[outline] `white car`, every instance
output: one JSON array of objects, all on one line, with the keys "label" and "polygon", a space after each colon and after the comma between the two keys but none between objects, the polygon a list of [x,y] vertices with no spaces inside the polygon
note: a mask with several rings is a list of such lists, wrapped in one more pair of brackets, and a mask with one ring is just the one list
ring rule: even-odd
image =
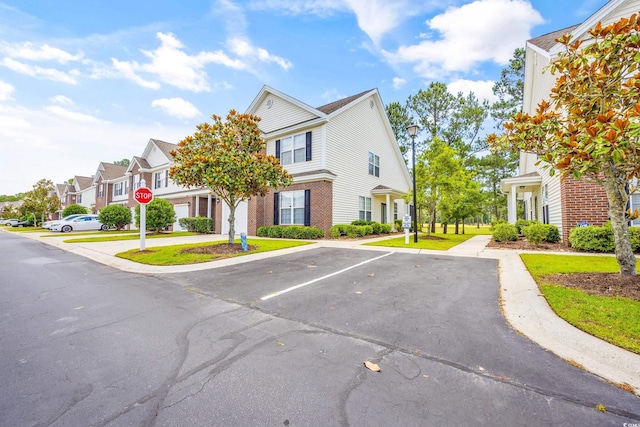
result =
[{"label": "white car", "polygon": [[101,223],[98,219],[98,215],[82,215],[75,218],[61,221],[51,226],[51,231],[58,231],[62,232],[79,231],[102,230],[108,230],[108,226]]},{"label": "white car", "polygon": [[47,222],[42,223],[42,228],[49,229],[55,224],[57,224],[63,221],[67,221],[81,216],[88,215],[86,214],[72,214],[74,215],[69,215],[61,219],[55,220],[45,221]]},{"label": "white car", "polygon": [[3,223],[1,224],[11,226],[21,221],[18,219],[8,219],[1,222]]}]

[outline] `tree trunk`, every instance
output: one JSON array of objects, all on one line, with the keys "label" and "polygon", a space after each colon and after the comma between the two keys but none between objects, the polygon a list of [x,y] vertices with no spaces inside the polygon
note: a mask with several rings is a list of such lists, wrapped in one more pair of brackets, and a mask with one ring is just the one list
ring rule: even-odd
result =
[{"label": "tree trunk", "polygon": [[442,226],[443,228],[443,234],[447,234],[447,227],[448,223],[446,222],[444,222]]},{"label": "tree trunk", "polygon": [[454,234],[458,235],[459,233],[459,219],[456,219],[455,222],[455,232]]},{"label": "tree trunk", "polygon": [[431,233],[435,233],[436,231],[436,209],[434,208],[432,212],[431,225]]},{"label": "tree trunk", "polygon": [[628,229],[628,224],[625,218],[625,212],[628,200],[628,196],[625,190],[626,179],[626,175],[613,169],[608,168],[604,170],[604,186],[607,196],[609,204],[608,212],[611,222],[614,237],[616,258],[620,268],[620,274],[624,276],[633,276],[637,275],[636,264],[636,259],[633,252]]},{"label": "tree trunk", "polygon": [[228,218],[229,226],[228,242],[229,244],[233,244],[234,243],[235,233],[235,215],[236,205],[235,200],[232,200],[232,203],[229,204],[230,213]]}]

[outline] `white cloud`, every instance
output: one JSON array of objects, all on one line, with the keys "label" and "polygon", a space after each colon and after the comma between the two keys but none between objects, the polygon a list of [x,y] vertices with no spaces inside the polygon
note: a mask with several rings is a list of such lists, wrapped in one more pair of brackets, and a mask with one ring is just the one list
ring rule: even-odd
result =
[{"label": "white cloud", "polygon": [[0,82],[0,101],[9,101],[13,99],[12,95],[15,90],[14,86],[8,83],[1,81]]},{"label": "white cloud", "polygon": [[401,46],[395,53],[383,51],[384,56],[392,63],[413,63],[415,72],[426,78],[440,78],[455,72],[471,72],[481,62],[492,61],[501,65],[507,64],[515,49],[521,46],[525,40],[530,39],[530,28],[543,22],[542,16],[526,0],[477,0],[473,2],[457,8],[451,7],[427,22],[430,29],[438,33],[441,38],[423,40],[419,44],[410,46]]},{"label": "white cloud", "polygon": [[58,95],[49,99],[51,102],[63,105],[73,105],[74,103],[71,99],[63,95]]},{"label": "white cloud", "polygon": [[293,65],[289,60],[275,55],[270,54],[267,50],[253,46],[246,39],[236,38],[230,38],[227,43],[231,52],[242,58],[254,61],[267,62],[272,62],[277,64],[286,71]]},{"label": "white cloud", "polygon": [[46,111],[62,119],[63,119],[75,122],[91,123],[95,123],[100,122],[100,120],[92,116],[81,113],[71,111],[64,108],[60,106],[53,106],[53,105],[45,108]]},{"label": "white cloud", "polygon": [[45,68],[26,64],[19,62],[7,57],[6,56],[0,64],[18,73],[31,76],[39,79],[55,81],[75,85],[77,82],[76,76],[80,74],[76,69],[69,72],[65,72],[52,68]]},{"label": "white cloud", "polygon": [[455,95],[461,92],[466,96],[472,91],[480,101],[487,99],[491,104],[499,99],[493,94],[492,88],[495,83],[494,81],[476,81],[460,79],[450,82],[447,86],[449,92]]},{"label": "white cloud", "polygon": [[163,98],[152,101],[151,105],[155,108],[159,108],[167,114],[182,119],[189,119],[197,117],[201,115],[201,112],[191,103],[181,98]]},{"label": "white cloud", "polygon": [[405,86],[406,84],[407,83],[405,79],[397,77],[394,77],[392,81],[393,87],[395,89],[399,89]]},{"label": "white cloud", "polygon": [[327,89],[320,97],[321,99],[328,103],[329,103],[342,99],[346,98],[348,96],[339,92],[338,90],[334,89]]},{"label": "white cloud", "polygon": [[74,55],[67,52],[61,49],[44,44],[36,47],[33,43],[27,42],[20,44],[0,44],[0,51],[12,58],[34,61],[54,61],[63,64],[72,61],[77,61],[83,58],[83,54],[81,53]]}]

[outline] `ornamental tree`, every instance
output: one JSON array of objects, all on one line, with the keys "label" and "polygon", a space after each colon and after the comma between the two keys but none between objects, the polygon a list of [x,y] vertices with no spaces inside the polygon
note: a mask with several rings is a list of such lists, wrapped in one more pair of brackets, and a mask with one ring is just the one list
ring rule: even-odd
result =
[{"label": "ornamental tree", "polygon": [[48,213],[52,213],[60,209],[61,203],[59,199],[55,194],[55,187],[52,181],[47,179],[42,179],[33,185],[33,190],[26,193],[23,199],[23,203],[18,209],[21,215],[30,219],[33,217],[35,223],[38,221],[43,222],[45,217]]},{"label": "ornamental tree", "polygon": [[[145,214],[145,226],[146,230],[159,233],[175,223],[176,219],[175,211],[172,204],[168,200],[155,197],[151,202],[146,205]],[[135,220],[138,227],[140,226],[140,204],[137,204],[135,208]]]},{"label": "ornamental tree", "polygon": [[70,215],[79,214],[87,214],[87,210],[85,207],[78,204],[71,204],[64,209],[62,213],[62,217],[65,217]]},{"label": "ornamental tree", "polygon": [[558,76],[549,101],[542,101],[533,115],[518,113],[505,126],[505,133],[499,137],[493,135],[489,138],[493,148],[508,148],[535,153],[552,176],[557,170],[563,179],[569,176],[592,180],[603,185],[608,198],[609,210],[616,248],[616,256],[622,275],[636,275],[636,263],[628,232],[628,222],[632,213],[626,212],[629,190],[629,182],[640,174],[640,74],[638,66],[640,62],[640,20],[635,14],[605,27],[599,23],[589,31],[590,40],[573,40],[569,34],[557,40],[566,48],[550,66],[550,71]]},{"label": "ornamental tree", "polygon": [[99,221],[103,224],[107,225],[110,227],[114,227],[118,230],[122,229],[127,225],[131,223],[132,219],[132,215],[130,209],[122,205],[115,204],[107,206],[100,210],[98,217]]},{"label": "ornamental tree", "polygon": [[182,185],[190,187],[204,187],[209,189],[229,206],[229,244],[233,243],[235,234],[235,212],[240,202],[247,200],[251,197],[266,195],[270,187],[275,188],[292,184],[292,178],[282,167],[276,157],[265,154],[266,142],[262,137],[258,127],[259,117],[247,114],[240,114],[231,109],[224,122],[217,114],[212,116],[213,124],[204,123],[197,126],[197,132],[187,137],[178,143],[178,148],[171,152],[176,164],[170,169],[170,177]]}]

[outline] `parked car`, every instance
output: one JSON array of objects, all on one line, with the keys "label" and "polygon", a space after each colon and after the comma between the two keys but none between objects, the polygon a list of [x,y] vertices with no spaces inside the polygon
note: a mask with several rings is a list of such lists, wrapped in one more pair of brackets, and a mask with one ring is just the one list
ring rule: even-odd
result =
[{"label": "parked car", "polygon": [[60,222],[70,220],[87,214],[72,214],[74,215],[69,215],[60,219],[47,221],[42,224],[42,228],[48,229],[52,229],[51,228],[52,225]]},{"label": "parked car", "polygon": [[22,221],[12,224],[12,227],[21,227],[19,228],[25,227],[29,227],[33,226],[33,223],[31,221],[27,220],[28,221]]},{"label": "parked car", "polygon": [[20,220],[18,219],[8,219],[1,222],[3,223],[1,224],[10,226],[16,223],[20,222]]},{"label": "parked car", "polygon": [[98,215],[81,215],[81,216],[68,220],[64,220],[52,225],[51,227],[51,231],[57,231],[64,232],[77,231],[100,230],[108,230],[108,226],[101,223],[98,219]]}]

